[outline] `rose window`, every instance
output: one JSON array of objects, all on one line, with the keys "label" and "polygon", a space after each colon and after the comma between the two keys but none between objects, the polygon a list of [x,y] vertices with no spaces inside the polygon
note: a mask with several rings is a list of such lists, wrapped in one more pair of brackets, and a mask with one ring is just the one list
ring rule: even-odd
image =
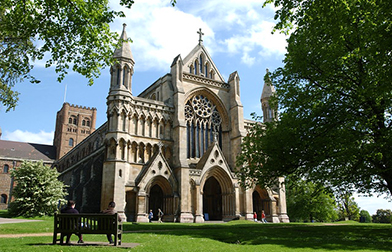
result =
[{"label": "rose window", "polygon": [[[187,142],[188,158],[198,158],[202,156],[209,146],[215,139],[219,141],[219,145],[221,146],[221,127],[222,119],[219,112],[214,104],[206,97],[202,95],[196,95],[189,100],[185,105],[184,111],[187,124]],[[215,138],[214,136],[218,136]]]}]

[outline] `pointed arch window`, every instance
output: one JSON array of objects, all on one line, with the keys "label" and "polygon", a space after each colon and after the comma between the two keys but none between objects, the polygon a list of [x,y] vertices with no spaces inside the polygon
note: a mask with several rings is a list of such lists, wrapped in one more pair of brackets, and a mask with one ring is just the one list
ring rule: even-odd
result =
[{"label": "pointed arch window", "polygon": [[126,86],[124,87],[128,88],[127,81],[127,75],[128,71],[127,67],[124,67],[123,70],[122,82],[123,86]]},{"label": "pointed arch window", "polygon": [[220,114],[215,105],[206,97],[202,95],[196,95],[189,99],[185,106],[185,115],[187,126],[187,158],[200,158],[204,153],[207,149],[210,144],[216,139],[222,148],[222,129],[221,125],[222,121]]},{"label": "pointed arch window", "polygon": [[0,203],[4,204],[7,203],[7,198],[8,198],[6,194],[2,194],[1,197]]},{"label": "pointed arch window", "polygon": [[200,73],[200,74],[203,73],[203,58],[201,54],[199,58]]},{"label": "pointed arch window", "polygon": [[71,138],[69,140],[69,146],[72,147],[74,146],[74,140],[75,139]]},{"label": "pointed arch window", "polygon": [[119,65],[117,68],[117,74],[116,79],[117,77],[116,84],[119,88],[120,84],[120,78],[121,74],[120,76],[121,68]]},{"label": "pointed arch window", "polygon": [[3,173],[8,173],[9,171],[9,165],[7,164],[5,164],[3,169]]},{"label": "pointed arch window", "polygon": [[196,76],[197,72],[197,66],[198,68],[197,64],[198,64],[196,60],[194,63],[194,73]]}]

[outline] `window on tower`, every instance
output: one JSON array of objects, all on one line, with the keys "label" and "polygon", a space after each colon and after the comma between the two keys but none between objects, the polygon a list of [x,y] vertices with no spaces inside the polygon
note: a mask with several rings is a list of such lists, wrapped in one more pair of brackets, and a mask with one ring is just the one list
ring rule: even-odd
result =
[{"label": "window on tower", "polygon": [[69,140],[69,146],[72,147],[74,146],[74,140],[75,139],[71,138]]}]

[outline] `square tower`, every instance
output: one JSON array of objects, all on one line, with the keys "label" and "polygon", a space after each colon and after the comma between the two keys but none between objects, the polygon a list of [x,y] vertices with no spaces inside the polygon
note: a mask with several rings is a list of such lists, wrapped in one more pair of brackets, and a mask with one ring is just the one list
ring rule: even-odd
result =
[{"label": "square tower", "polygon": [[95,130],[96,118],[96,108],[93,108],[71,105],[68,103],[64,103],[61,109],[57,112],[56,121],[56,125],[53,145],[56,147],[56,159],[59,159],[75,146],[81,142]]}]

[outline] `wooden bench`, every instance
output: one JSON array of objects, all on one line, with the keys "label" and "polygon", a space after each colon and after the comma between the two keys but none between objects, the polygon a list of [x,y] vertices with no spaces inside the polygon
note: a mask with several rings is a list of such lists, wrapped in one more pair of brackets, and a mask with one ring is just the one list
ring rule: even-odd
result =
[{"label": "wooden bench", "polygon": [[58,241],[57,234],[60,233],[61,235],[60,244],[63,244],[63,235],[80,234],[114,234],[114,246],[121,245],[122,231],[122,223],[118,219],[118,213],[113,215],[105,214],[82,214],[55,214],[54,218],[54,222],[53,243],[54,245]]}]

